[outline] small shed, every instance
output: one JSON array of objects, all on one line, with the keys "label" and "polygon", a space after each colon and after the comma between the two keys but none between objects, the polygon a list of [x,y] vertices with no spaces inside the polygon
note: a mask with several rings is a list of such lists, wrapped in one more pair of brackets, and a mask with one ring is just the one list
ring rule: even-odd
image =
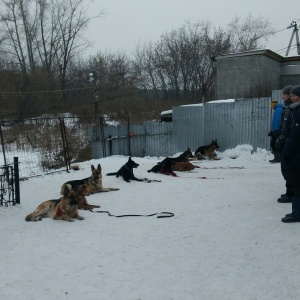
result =
[{"label": "small shed", "polygon": [[161,122],[172,122],[172,110],[168,110],[166,111],[162,111],[160,114],[160,118]]}]

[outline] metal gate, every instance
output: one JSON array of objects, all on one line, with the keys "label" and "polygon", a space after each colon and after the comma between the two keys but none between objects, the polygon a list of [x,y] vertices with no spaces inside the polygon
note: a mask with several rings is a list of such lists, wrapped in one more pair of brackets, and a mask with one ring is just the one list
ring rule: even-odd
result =
[{"label": "metal gate", "polygon": [[6,165],[0,166],[0,205],[3,206],[7,206],[11,205],[20,204],[20,194],[19,181],[19,177],[18,158],[14,156],[14,163],[10,165]]}]

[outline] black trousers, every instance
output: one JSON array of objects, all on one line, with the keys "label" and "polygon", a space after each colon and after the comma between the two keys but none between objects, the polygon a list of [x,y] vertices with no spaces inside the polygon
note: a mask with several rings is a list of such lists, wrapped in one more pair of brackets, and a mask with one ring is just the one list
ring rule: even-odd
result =
[{"label": "black trousers", "polygon": [[290,172],[291,178],[292,176],[291,182],[293,186],[294,192],[294,197],[299,198],[300,198],[300,168],[292,167],[290,168]]},{"label": "black trousers", "polygon": [[277,137],[273,136],[272,135],[270,142],[270,147],[272,152],[276,152],[278,149],[276,147],[276,143]]}]

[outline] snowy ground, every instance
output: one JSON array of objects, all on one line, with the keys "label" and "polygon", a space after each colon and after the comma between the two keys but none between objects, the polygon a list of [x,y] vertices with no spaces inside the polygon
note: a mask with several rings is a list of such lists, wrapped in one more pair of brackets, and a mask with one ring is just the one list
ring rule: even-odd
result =
[{"label": "snowy ground", "polygon": [[[153,183],[135,182],[127,183],[120,178],[105,176],[106,173],[117,171],[129,157],[117,156],[80,163],[80,171],[64,172],[30,179],[20,183],[21,193],[21,204],[14,207],[0,207],[1,242],[0,249],[0,299],[10,300],[49,299],[96,300],[103,299],[130,300],[207,299],[211,300],[300,299],[299,236],[300,224],[283,224],[280,218],[291,211],[291,204],[279,204],[276,200],[285,190],[279,164],[271,164],[267,161],[272,158],[270,152],[261,149],[251,154],[251,146],[243,145],[219,154],[221,160],[196,162],[202,168],[189,172],[177,172],[178,178],[146,172],[162,158],[151,157],[132,158],[141,165],[135,171],[136,177],[162,180]],[[118,191],[87,196],[89,203],[102,205],[99,210],[106,210],[115,215],[128,214],[149,214],[164,211],[175,213],[173,218],[139,217],[116,218],[103,214],[80,211],[85,220],[71,223],[47,218],[40,222],[25,222],[24,217],[34,210],[38,204],[47,199],[58,198],[61,184],[67,180],[84,178],[90,175],[90,165],[102,165],[104,187],[119,187]],[[230,166],[243,166],[245,169],[221,169]],[[199,179],[202,175],[209,179]]]}]

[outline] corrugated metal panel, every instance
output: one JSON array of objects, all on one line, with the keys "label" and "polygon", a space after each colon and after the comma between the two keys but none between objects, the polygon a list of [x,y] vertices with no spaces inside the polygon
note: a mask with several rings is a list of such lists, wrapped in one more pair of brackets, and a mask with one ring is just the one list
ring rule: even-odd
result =
[{"label": "corrugated metal panel", "polygon": [[[173,122],[147,122],[141,125],[130,125],[129,131],[134,135],[129,138],[128,125],[122,125],[105,127],[105,137],[113,136],[117,137],[110,142],[112,148],[112,154],[127,155],[140,156],[170,156],[185,151],[189,146],[193,153],[199,146],[210,144],[212,139],[217,139],[220,146],[220,151],[235,147],[241,144],[249,144],[253,146],[255,151],[258,147],[268,149],[270,140],[267,135],[270,130],[272,114],[273,112],[270,105],[271,98],[256,98],[252,99],[240,99],[233,102],[222,102],[206,103],[203,105],[197,105],[173,107]],[[101,152],[101,145],[97,148],[97,153]],[[108,155],[111,153],[106,151]]]},{"label": "corrugated metal panel", "polygon": [[145,124],[146,142],[146,151],[145,155],[154,156],[168,156],[173,155],[174,151],[173,142],[173,126],[171,122],[163,122],[159,123],[153,122],[147,122],[143,124]]},{"label": "corrugated metal panel", "polygon": [[205,126],[204,133],[205,138],[204,141],[204,145],[211,143],[212,139],[217,139],[218,143],[220,147],[220,151],[224,151],[227,147],[233,145],[233,131],[235,120],[235,102],[231,102],[225,103],[206,103],[204,107],[205,111],[204,116],[204,122]]},{"label": "corrugated metal panel", "polygon": [[128,128],[127,124],[118,124],[120,125],[112,126],[105,126],[104,129],[104,136],[106,140],[105,143],[106,151],[107,155],[123,155],[128,156],[129,154],[128,130]]},{"label": "corrugated metal panel", "polygon": [[144,156],[145,151],[146,147],[145,136],[145,129],[143,124],[130,124],[130,136],[131,134],[130,141],[130,152],[132,156],[140,157]]},{"label": "corrugated metal panel", "polygon": [[189,146],[193,153],[199,145],[203,145],[204,139],[204,117],[203,119],[204,106],[201,104],[198,105],[173,107],[173,115],[172,119],[173,127],[173,137],[174,147],[175,153],[184,152]]},{"label": "corrugated metal panel", "polygon": [[267,135],[270,129],[270,123],[272,111],[270,105],[270,98],[262,98],[258,99],[248,99],[238,100],[235,102],[205,104],[205,128],[204,133],[205,139],[204,144],[210,143],[212,139],[217,138],[220,147],[220,151],[235,147],[240,144],[250,144],[255,148],[269,148],[269,142]]}]

